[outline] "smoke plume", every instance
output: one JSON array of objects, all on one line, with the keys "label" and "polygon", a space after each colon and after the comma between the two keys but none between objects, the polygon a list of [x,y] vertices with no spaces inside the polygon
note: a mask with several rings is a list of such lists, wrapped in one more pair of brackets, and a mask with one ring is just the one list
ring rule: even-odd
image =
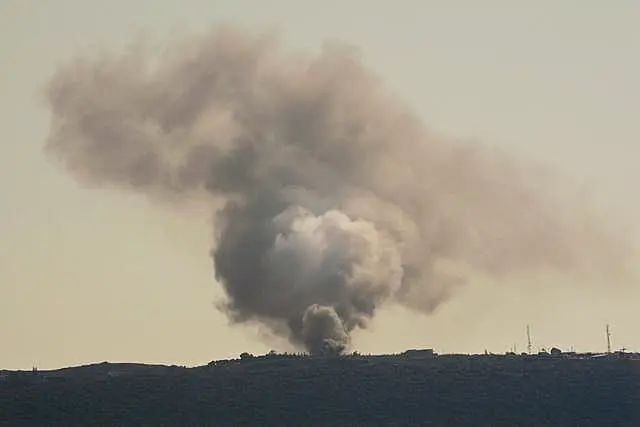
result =
[{"label": "smoke plume", "polygon": [[474,273],[498,277],[550,269],[570,274],[606,277],[623,269],[627,247],[595,219],[578,193],[562,192],[553,176],[479,144],[463,144],[431,135],[412,111],[388,92],[376,76],[367,69],[352,46],[328,43],[317,53],[288,53],[272,34],[253,34],[226,26],[199,37],[172,44],[160,54],[140,46],[124,51],[81,56],[61,66],[47,85],[46,96],[53,120],[45,149],[81,183],[133,191],[179,203],[181,199],[197,197],[211,200],[213,223],[212,256],[215,276],[227,295],[221,308],[233,322],[258,322],[314,354],[348,348],[352,330],[364,327],[383,303],[400,303],[428,314]]}]

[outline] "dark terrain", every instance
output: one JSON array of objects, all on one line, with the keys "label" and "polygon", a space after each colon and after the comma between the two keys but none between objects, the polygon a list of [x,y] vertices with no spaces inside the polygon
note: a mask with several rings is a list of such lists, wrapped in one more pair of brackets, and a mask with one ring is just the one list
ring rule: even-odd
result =
[{"label": "dark terrain", "polygon": [[510,426],[640,426],[640,359],[612,355],[604,357],[574,356],[472,356],[442,355],[434,357],[417,353],[413,355],[381,356],[353,356],[318,358],[274,355],[216,362],[197,368],[107,363],[50,371],[0,371],[0,426],[119,426],[303,426]]}]

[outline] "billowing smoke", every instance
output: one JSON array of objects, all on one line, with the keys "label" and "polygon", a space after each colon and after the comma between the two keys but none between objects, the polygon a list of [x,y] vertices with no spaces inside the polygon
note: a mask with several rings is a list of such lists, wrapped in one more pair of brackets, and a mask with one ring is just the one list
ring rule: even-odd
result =
[{"label": "billowing smoke", "polygon": [[200,37],[172,44],[159,55],[139,46],[124,52],[82,56],[59,67],[45,91],[52,114],[52,125],[46,148],[81,183],[130,190],[176,202],[195,197],[210,199],[214,221],[212,253],[215,275],[228,296],[220,308],[235,322],[259,322],[311,352],[339,351],[348,347],[352,330],[365,327],[381,304],[395,302],[430,313],[473,273],[499,277],[542,270],[557,270],[564,273],[605,277],[623,270],[628,248],[594,219],[578,193],[562,192],[551,174],[519,163],[510,157],[481,146],[452,142],[430,134],[410,110],[387,92],[376,76],[366,69],[353,47],[328,43],[317,54],[290,54],[281,49],[276,37],[225,27]]}]

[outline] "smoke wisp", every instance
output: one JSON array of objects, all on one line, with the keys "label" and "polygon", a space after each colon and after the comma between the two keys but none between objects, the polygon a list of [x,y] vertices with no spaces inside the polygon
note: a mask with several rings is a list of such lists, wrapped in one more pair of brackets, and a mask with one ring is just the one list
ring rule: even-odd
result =
[{"label": "smoke wisp", "polygon": [[400,303],[428,314],[449,296],[474,273],[500,277],[545,269],[571,274],[607,277],[624,269],[627,247],[592,216],[580,196],[558,191],[553,176],[530,168],[511,157],[479,145],[462,144],[431,135],[411,110],[390,94],[376,76],[368,70],[352,47],[335,43],[325,45],[318,53],[295,54],[284,51],[273,34],[253,34],[228,26],[168,47],[161,55],[143,48],[80,57],[61,65],[46,87],[46,97],[53,116],[46,149],[79,182],[166,197],[178,203],[183,196],[211,199],[213,225],[212,256],[215,274],[227,297],[221,308],[235,322],[259,322],[313,353],[347,349],[352,331],[364,327],[383,303]]}]

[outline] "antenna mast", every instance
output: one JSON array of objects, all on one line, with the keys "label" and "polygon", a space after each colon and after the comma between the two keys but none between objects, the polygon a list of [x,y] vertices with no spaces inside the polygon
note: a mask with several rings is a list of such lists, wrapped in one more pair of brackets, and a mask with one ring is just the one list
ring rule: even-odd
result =
[{"label": "antenna mast", "polygon": [[611,354],[611,337],[609,325],[608,323],[606,326],[607,350],[607,353]]},{"label": "antenna mast", "polygon": [[532,350],[531,338],[530,331],[530,327],[527,323],[526,327],[527,341],[528,344],[527,345],[528,354],[531,354]]}]

